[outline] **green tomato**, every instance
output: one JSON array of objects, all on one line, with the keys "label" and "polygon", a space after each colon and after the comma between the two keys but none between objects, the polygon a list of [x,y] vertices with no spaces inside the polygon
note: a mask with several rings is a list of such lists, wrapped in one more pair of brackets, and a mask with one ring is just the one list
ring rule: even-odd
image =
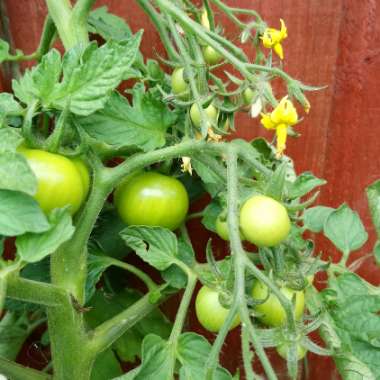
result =
[{"label": "green tomato", "polygon": [[255,95],[254,91],[250,88],[248,86],[243,92],[243,100],[245,105],[251,105],[254,99],[254,95]]},{"label": "green tomato", "polygon": [[[269,326],[274,327],[282,326],[287,322],[286,313],[277,297],[271,292],[268,297],[269,290],[266,285],[259,281],[256,281],[252,290],[252,297],[256,300],[266,300],[266,301],[255,306],[255,310],[259,313],[258,319],[263,323]],[[305,302],[304,291],[298,291],[285,287],[280,288],[280,290],[287,299],[292,300],[294,294],[296,298],[295,303],[295,317],[298,321],[302,317],[304,310]]]},{"label": "green tomato", "polygon": [[174,230],[180,226],[184,220],[188,211],[189,205],[189,198],[186,190],[183,184],[177,179],[154,172],[149,172],[145,173],[141,173],[131,176],[130,179],[123,183],[116,189],[114,199],[117,210],[121,218],[126,224],[131,225],[159,226]]},{"label": "green tomato", "polygon": [[[195,127],[200,128],[201,126],[201,114],[198,106],[195,102],[191,107],[190,112],[190,117]],[[204,109],[206,116],[208,120],[207,122],[208,126],[211,126],[211,123],[216,123],[218,115],[218,112],[216,108],[211,104],[206,108]]]},{"label": "green tomato", "polygon": [[[282,358],[286,360],[287,358],[290,347],[289,346],[287,343],[283,343],[276,347],[276,349],[278,353]],[[297,359],[300,360],[304,358],[307,352],[307,351],[302,345],[298,344],[297,345]]]},{"label": "green tomato", "polygon": [[208,65],[215,65],[222,61],[223,57],[220,53],[217,52],[214,48],[210,46],[207,46],[203,48],[203,53],[205,61]]},{"label": "green tomato", "polygon": [[[221,305],[219,301],[219,293],[216,291],[204,285],[199,291],[197,295],[195,303],[195,307],[197,318],[200,324],[207,330],[211,332],[218,332],[224,323],[228,315],[229,310]],[[238,315],[236,315],[230,328],[230,330],[236,327],[240,324],[240,319]]]},{"label": "green tomato", "polygon": [[176,68],[173,72],[171,78],[172,92],[176,95],[183,99],[187,99],[189,95],[189,86],[187,82],[185,81],[184,76],[184,68]]},{"label": "green tomato", "polygon": [[72,161],[76,167],[80,174],[84,191],[84,199],[86,199],[90,188],[90,176],[88,168],[84,162],[79,158],[73,158]]},{"label": "green tomato", "polygon": [[75,162],[64,156],[47,152],[42,150],[22,148],[17,149],[26,159],[37,179],[37,191],[34,197],[44,212],[47,213],[54,209],[69,206],[72,215],[79,209],[88,192],[89,186],[89,176],[87,168],[76,161]]},{"label": "green tomato", "polygon": [[[226,241],[230,240],[229,239],[229,233],[228,224],[227,220],[223,220],[221,217],[221,215],[219,215],[216,220],[215,225],[216,232],[219,237]],[[242,233],[240,231],[240,236],[241,240],[244,240],[244,237]]]},{"label": "green tomato", "polygon": [[247,240],[259,247],[272,247],[277,245],[283,241],[288,235],[290,231],[291,225],[287,211],[283,205],[275,200],[269,197],[261,195],[254,195],[244,203],[240,211],[240,224],[242,232],[246,239]]}]

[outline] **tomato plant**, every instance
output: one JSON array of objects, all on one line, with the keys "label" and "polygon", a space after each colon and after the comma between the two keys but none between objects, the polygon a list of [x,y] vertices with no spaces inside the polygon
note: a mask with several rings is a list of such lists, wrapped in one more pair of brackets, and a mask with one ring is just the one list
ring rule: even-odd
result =
[{"label": "tomato plant", "polygon": [[[218,332],[223,325],[228,315],[229,310],[220,304],[219,298],[220,296],[218,292],[205,286],[203,286],[199,291],[196,298],[195,305],[196,313],[198,320],[203,327],[207,330],[211,332]],[[235,316],[231,325],[230,330],[236,327],[240,324],[240,320],[239,316]]]},{"label": "tomato plant", "polygon": [[189,202],[188,195],[185,188],[179,180],[154,172],[148,172],[135,175],[116,189],[115,196],[115,204],[121,218],[126,224],[131,225],[159,226],[174,230],[179,227],[184,220],[188,210]]},{"label": "tomato plant", "polygon": [[[0,93],[0,238],[16,248],[0,257],[0,374],[16,380],[59,380],[224,379],[278,379],[276,369],[267,354],[267,348],[275,348],[286,361],[289,378],[299,379],[299,361],[308,351],[317,355],[332,356],[343,379],[352,379],[352,369],[359,378],[380,379],[378,351],[380,290],[353,272],[358,264],[351,265],[351,253],[360,249],[369,238],[358,214],[345,204],[335,208],[314,204],[325,181],[308,171],[300,174],[286,149],[288,138],[298,136],[298,127],[310,109],[307,92],[321,89],[301,82],[284,71],[286,55],[283,42],[289,36],[284,19],[276,27],[268,24],[255,10],[230,6],[223,0],[204,0],[201,5],[185,0],[136,0],[156,28],[166,53],[156,59],[145,57],[139,49],[144,32],[133,33],[126,21],[102,7],[93,9],[94,0],[61,1],[46,0],[48,12],[37,51],[27,55],[1,39],[0,61],[13,65],[12,93]],[[35,330],[47,330],[40,339],[46,356],[46,367],[43,371],[16,363],[23,345]],[[239,325],[236,336],[241,339],[241,368],[225,369],[219,359],[228,331]],[[258,135],[251,142],[235,138],[234,131],[239,129],[238,113],[249,107],[252,121],[274,135],[270,142]],[[188,230],[192,219],[202,219],[201,233],[216,232],[229,247],[226,256],[216,249],[211,236],[204,248],[197,229]],[[375,182],[366,189],[376,231],[380,231],[380,182]],[[342,253],[339,263],[321,254],[311,239],[315,234],[322,234]],[[187,323],[194,302],[199,324],[218,335],[212,340],[194,332]],[[175,295],[176,312],[169,319],[159,306]],[[228,18],[240,32],[235,36],[226,36],[221,20]],[[316,274],[322,272],[326,279],[322,292],[313,283]],[[199,198],[211,201],[202,211],[196,202],[188,213],[190,203]],[[379,256],[379,242],[373,248],[376,260]],[[25,69],[17,67],[20,61],[29,61]],[[316,331],[324,344],[313,341]],[[288,92],[279,97],[278,88]],[[61,50],[54,48],[59,38]]]}]

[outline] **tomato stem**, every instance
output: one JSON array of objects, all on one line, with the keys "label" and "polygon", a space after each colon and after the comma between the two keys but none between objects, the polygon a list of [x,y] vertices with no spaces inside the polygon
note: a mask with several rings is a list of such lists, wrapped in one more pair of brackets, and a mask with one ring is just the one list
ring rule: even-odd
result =
[{"label": "tomato stem", "polygon": [[1,374],[15,380],[49,380],[52,378],[51,375],[36,370],[31,368],[25,367],[12,361],[10,361],[0,357],[0,370]]}]

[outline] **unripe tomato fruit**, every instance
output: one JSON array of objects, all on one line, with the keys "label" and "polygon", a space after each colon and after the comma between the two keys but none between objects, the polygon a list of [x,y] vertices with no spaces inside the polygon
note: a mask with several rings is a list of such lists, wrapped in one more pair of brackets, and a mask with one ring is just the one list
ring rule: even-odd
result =
[{"label": "unripe tomato fruit", "polygon": [[[256,300],[266,300],[266,301],[255,306],[255,310],[261,315],[256,316],[261,322],[268,326],[275,327],[281,326],[285,324],[287,319],[285,310],[278,299],[273,293],[269,293],[269,298],[268,295],[269,289],[261,281],[256,281],[252,290],[252,297]],[[285,287],[280,288],[280,290],[283,295],[290,300],[292,300],[294,294],[296,298],[295,305],[295,317],[298,321],[303,315],[305,302],[304,291],[298,291]]]},{"label": "unripe tomato fruit", "polygon": [[[221,305],[219,301],[219,293],[216,291],[206,286],[202,286],[198,293],[196,297],[195,306],[196,313],[199,323],[207,330],[211,332],[218,332],[223,325],[228,315],[229,310]],[[230,328],[230,330],[236,327],[240,324],[240,319],[238,315],[236,315]]]},{"label": "unripe tomato fruit", "polygon": [[28,149],[23,147],[18,150],[26,159],[37,179],[37,192],[34,197],[44,212],[49,213],[52,209],[68,206],[72,215],[78,210],[88,194],[90,180],[88,170],[84,164],[79,159],[72,160],[64,156],[37,149]]},{"label": "unripe tomato fruit", "polygon": [[[198,106],[195,102],[191,107],[190,112],[190,117],[195,127],[200,128],[201,126],[201,114],[199,110]],[[206,108],[204,109],[205,113],[206,116],[208,120],[207,123],[210,128],[211,124],[212,123],[216,123],[218,115],[218,112],[216,108],[211,104]]]},{"label": "unripe tomato fruit", "polygon": [[217,52],[214,48],[210,46],[207,46],[203,48],[203,55],[206,63],[210,65],[215,65],[220,62],[222,61],[223,57],[220,53]]},{"label": "unripe tomato fruit", "polygon": [[184,99],[188,98],[189,94],[189,86],[187,82],[185,81],[184,76],[184,68],[176,68],[173,72],[171,78],[172,91],[176,96],[177,94],[180,98]]},{"label": "unripe tomato fruit", "polygon": [[[221,217],[221,215],[219,215],[216,220],[215,227],[217,235],[224,240],[228,241],[229,239],[229,233],[228,224],[227,220],[223,220]],[[244,241],[244,237],[242,233],[240,231],[240,239]]]},{"label": "unripe tomato fruit", "polygon": [[[290,349],[288,344],[284,343],[276,347],[276,349],[278,353],[282,358],[286,360],[287,358],[288,353],[289,349]],[[304,358],[307,352],[307,351],[304,347],[299,344],[297,344],[297,359],[300,360]]]},{"label": "unripe tomato fruit", "polygon": [[248,87],[243,92],[243,100],[245,105],[251,105],[253,103],[254,97],[254,93],[252,89]]},{"label": "unripe tomato fruit", "polygon": [[114,199],[115,205],[122,220],[128,225],[135,225],[158,226],[174,230],[179,227],[184,220],[188,211],[189,204],[189,200],[187,192],[183,184],[178,179],[154,172],[138,173],[131,177],[116,189]]},{"label": "unripe tomato fruit", "polygon": [[216,220],[215,227],[217,235],[224,240],[228,241],[229,239],[229,233],[227,220],[222,220],[220,216],[221,215],[219,215]]},{"label": "unripe tomato fruit", "polygon": [[259,247],[270,247],[275,246],[282,242],[288,235],[290,231],[291,225],[287,211],[283,205],[272,198],[261,195],[254,195],[244,203],[240,211],[240,224],[242,232],[246,239],[247,240]]}]

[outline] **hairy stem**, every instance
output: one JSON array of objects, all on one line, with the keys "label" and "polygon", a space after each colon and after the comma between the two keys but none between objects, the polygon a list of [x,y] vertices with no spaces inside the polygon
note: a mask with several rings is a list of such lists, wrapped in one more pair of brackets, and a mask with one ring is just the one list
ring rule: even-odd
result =
[{"label": "hairy stem", "polygon": [[8,377],[13,380],[49,380],[52,378],[51,375],[29,368],[8,360],[0,357],[0,374]]},{"label": "hairy stem", "polygon": [[231,146],[228,151],[227,162],[227,203],[228,215],[227,219],[230,238],[230,246],[234,261],[235,275],[235,286],[236,292],[235,296],[239,304],[239,312],[242,323],[249,331],[252,342],[258,356],[264,368],[266,374],[269,380],[276,380],[277,377],[257,335],[252,324],[247,307],[245,292],[245,266],[246,258],[245,253],[242,247],[240,236],[238,218],[238,178],[237,155],[235,148]]},{"label": "hairy stem", "polygon": [[46,306],[59,306],[63,297],[65,296],[65,292],[60,288],[50,284],[35,281],[22,278],[16,275],[8,276],[7,283],[7,297],[13,298],[21,301],[33,303]]}]

